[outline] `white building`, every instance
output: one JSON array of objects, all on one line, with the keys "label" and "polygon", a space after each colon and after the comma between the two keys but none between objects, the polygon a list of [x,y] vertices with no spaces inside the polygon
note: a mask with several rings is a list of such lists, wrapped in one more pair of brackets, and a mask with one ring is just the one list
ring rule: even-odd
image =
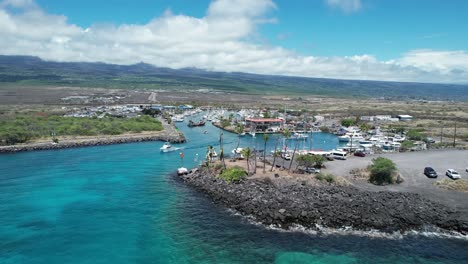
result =
[{"label": "white building", "polygon": [[409,115],[398,115],[397,118],[401,121],[409,121],[413,119],[413,117]]}]

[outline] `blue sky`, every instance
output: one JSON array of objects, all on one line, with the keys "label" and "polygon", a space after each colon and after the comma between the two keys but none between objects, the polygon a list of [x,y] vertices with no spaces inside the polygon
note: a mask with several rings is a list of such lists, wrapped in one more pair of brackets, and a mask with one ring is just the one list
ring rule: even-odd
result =
[{"label": "blue sky", "polygon": [[[346,56],[358,54],[372,54],[381,59],[386,60],[399,56],[408,50],[419,49],[454,50],[468,50],[468,0],[452,0],[448,1],[438,0],[369,0],[361,2],[362,8],[354,12],[346,12],[338,8],[331,8],[325,1],[315,0],[275,0],[277,8],[269,13],[278,21],[260,27],[256,39],[268,45],[278,45],[306,55],[323,56]],[[160,15],[169,8],[173,13],[197,17],[205,16],[207,7],[211,2],[207,0],[173,0],[169,1],[157,0],[110,0],[102,1],[90,0],[70,1],[40,0],[36,2],[50,13],[66,15],[71,23],[75,23],[83,27],[88,27],[95,23],[132,24],[143,24]]]},{"label": "blue sky", "polygon": [[468,82],[468,1],[458,0],[445,1],[439,0],[219,0],[132,0],[90,0],[70,1],[48,0],[0,0],[0,31],[8,41],[0,42],[0,53],[33,55],[52,60],[102,61],[112,63],[126,64],[144,61],[156,65],[176,68],[185,67],[197,67],[210,70],[233,71],[244,71],[257,73],[355,79],[395,80],[399,81]]}]

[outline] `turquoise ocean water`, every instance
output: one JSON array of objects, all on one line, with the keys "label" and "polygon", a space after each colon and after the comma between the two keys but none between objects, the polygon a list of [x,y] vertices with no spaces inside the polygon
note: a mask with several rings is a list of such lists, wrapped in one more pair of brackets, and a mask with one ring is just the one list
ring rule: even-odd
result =
[{"label": "turquoise ocean water", "polygon": [[[0,155],[0,263],[212,263],[468,263],[468,241],[459,239],[416,236],[408,236],[398,239],[377,238],[349,235],[315,235],[298,232],[288,232],[273,230],[251,223],[246,219],[212,203],[209,199],[184,185],[173,173],[180,164],[179,152],[159,153],[160,141],[106,146]],[[191,129],[180,123],[180,129],[187,135],[188,143],[177,145],[184,148],[184,166],[191,167],[198,163],[205,153],[206,145],[218,145],[219,130],[209,125]],[[313,139],[313,148],[332,149],[338,144],[336,137],[328,134],[316,133]],[[224,132],[225,149],[230,152],[237,144],[237,136]],[[256,144],[259,149],[263,148],[261,135],[254,139],[247,136],[241,140],[240,147]],[[273,149],[275,138],[269,140],[268,150]],[[194,160],[198,152],[199,160]]]}]

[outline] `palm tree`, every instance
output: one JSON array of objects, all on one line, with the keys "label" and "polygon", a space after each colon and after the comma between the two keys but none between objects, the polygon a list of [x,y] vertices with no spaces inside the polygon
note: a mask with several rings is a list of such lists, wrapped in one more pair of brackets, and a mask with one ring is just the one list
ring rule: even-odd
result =
[{"label": "palm tree", "polygon": [[[244,132],[244,127],[241,123],[241,125],[237,126],[235,130],[235,131],[238,135]],[[237,145],[235,149],[236,151],[239,147],[240,143],[240,136],[238,138],[238,140]],[[238,158],[237,157],[237,153],[234,153],[234,159]]]},{"label": "palm tree", "polygon": [[280,151],[277,150],[278,145],[280,140],[280,138],[278,138],[276,142],[273,154],[273,162],[270,170],[272,173],[276,160],[276,158],[280,155]]},{"label": "palm tree", "polygon": [[288,174],[290,172],[292,165],[295,155],[298,145],[298,143],[296,140],[295,146],[293,152],[293,154],[291,158],[290,163],[288,170]]},{"label": "palm tree", "polygon": [[263,134],[264,145],[263,158],[263,173],[267,172],[266,171],[266,146],[267,142],[269,139],[269,135],[265,133],[266,134]]},{"label": "palm tree", "polygon": [[285,140],[291,136],[291,133],[289,129],[285,128],[282,133],[284,140]]},{"label": "palm tree", "polygon": [[223,133],[224,132],[220,131],[220,151],[219,158],[222,164],[224,169],[226,168],[226,167],[224,159],[223,141]]},{"label": "palm tree", "polygon": [[241,154],[245,157],[247,164],[247,172],[249,175],[250,169],[249,160],[253,155],[253,153],[249,147],[244,148],[241,152]]},{"label": "palm tree", "polygon": [[214,150],[213,146],[209,145],[207,148],[206,158],[209,163],[211,163],[213,158],[213,150]]}]

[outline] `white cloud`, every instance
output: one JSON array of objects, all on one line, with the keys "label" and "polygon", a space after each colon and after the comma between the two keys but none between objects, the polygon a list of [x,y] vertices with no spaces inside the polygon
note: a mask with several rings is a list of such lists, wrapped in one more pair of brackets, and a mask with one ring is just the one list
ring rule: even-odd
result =
[{"label": "white cloud", "polygon": [[22,8],[37,8],[37,6],[34,1],[35,0],[5,0],[0,3],[0,7],[5,7]]},{"label": "white cloud", "polygon": [[127,64],[145,62],[160,66],[176,68],[193,67],[219,71],[239,71],[255,73],[333,78],[436,82],[468,82],[468,53],[464,51],[444,51],[422,50],[410,51],[399,58],[387,61],[380,61],[374,56],[366,54],[342,57],[330,57],[304,56],[280,47],[268,46],[251,41],[258,34],[257,27],[273,18],[269,15],[277,6],[270,0],[255,1],[245,0],[219,0],[211,3],[205,16],[201,18],[173,14],[169,11],[145,24],[94,25],[89,28],[83,28],[69,23],[65,16],[47,14],[39,8],[27,8],[14,12],[0,6],[0,53],[7,55],[34,55],[48,60],[67,61],[98,61],[110,63]]},{"label": "white cloud", "polygon": [[362,6],[360,0],[326,0],[326,2],[329,6],[334,8],[338,8],[347,13],[354,12],[360,10]]}]

